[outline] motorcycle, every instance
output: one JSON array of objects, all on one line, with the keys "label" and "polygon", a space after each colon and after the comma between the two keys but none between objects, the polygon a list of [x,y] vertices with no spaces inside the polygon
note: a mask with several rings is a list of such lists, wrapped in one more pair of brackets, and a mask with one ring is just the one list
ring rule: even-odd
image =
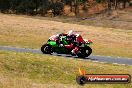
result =
[{"label": "motorcycle", "polygon": [[[47,44],[46,42],[43,46],[42,44],[41,51],[45,54],[50,54],[54,52],[54,53],[63,54],[69,54],[74,55],[70,52],[76,47],[73,47],[76,42],[74,42],[72,47],[68,47],[69,43],[67,40],[67,36],[61,36],[60,40],[59,39],[59,44],[61,41],[61,44],[64,46],[60,46],[60,44],[59,45],[57,39],[53,37],[50,38],[47,42]],[[91,56],[92,50],[90,47],[91,44],[93,43],[92,40],[90,40],[82,39],[84,40],[84,44],[83,42],[79,47],[79,49],[76,54],[78,57],[83,58],[88,57],[90,54]]]}]

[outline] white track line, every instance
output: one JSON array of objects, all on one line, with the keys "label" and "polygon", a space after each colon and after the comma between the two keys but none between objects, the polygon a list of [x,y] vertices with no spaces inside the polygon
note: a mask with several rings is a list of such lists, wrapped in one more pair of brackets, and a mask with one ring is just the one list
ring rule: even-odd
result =
[{"label": "white track line", "polygon": [[[103,62],[90,60],[86,60],[88,61],[92,61],[93,62],[105,64],[106,64],[110,62]],[[111,64],[117,65],[121,65],[125,66],[127,64],[122,64],[114,63],[110,63]],[[132,65],[128,65],[128,66],[132,66]]]}]

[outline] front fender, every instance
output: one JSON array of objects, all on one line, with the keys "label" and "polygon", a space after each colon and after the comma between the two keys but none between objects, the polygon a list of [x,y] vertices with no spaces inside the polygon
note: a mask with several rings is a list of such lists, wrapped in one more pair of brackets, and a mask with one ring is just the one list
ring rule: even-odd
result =
[{"label": "front fender", "polygon": [[94,43],[90,42],[92,43],[86,43],[85,46],[90,46]]}]

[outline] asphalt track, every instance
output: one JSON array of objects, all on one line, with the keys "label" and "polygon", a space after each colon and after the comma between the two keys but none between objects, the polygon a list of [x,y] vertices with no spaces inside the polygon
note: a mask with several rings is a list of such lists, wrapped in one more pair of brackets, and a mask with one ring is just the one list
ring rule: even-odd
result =
[{"label": "asphalt track", "polygon": [[[117,57],[103,56],[95,55],[91,55],[88,57],[83,59],[79,58],[78,58],[75,56],[68,55],[64,54],[58,54],[54,53],[50,56],[54,55],[57,56],[61,56],[65,57],[69,58],[67,57],[78,59],[88,61],[86,60],[90,60],[94,62],[109,63],[117,64],[126,65],[132,65],[132,58],[127,58]],[[0,46],[0,50],[12,51],[19,52],[25,52],[29,53],[42,54],[42,52],[38,49],[33,49],[25,48],[21,48],[6,46]]]}]

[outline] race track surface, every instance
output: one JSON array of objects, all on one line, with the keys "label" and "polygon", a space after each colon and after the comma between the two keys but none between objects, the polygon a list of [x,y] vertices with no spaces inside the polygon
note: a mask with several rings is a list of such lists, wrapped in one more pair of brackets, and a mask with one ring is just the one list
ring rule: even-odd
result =
[{"label": "race track surface", "polygon": [[[128,65],[132,65],[132,58],[128,58],[116,57],[102,56],[96,55],[92,55],[88,57],[83,59],[84,58],[80,59],[82,58],[76,58],[78,57],[64,54],[59,54],[53,53],[52,55],[60,56],[67,57],[68,59],[68,57],[82,60],[91,60],[95,62],[100,62],[104,63],[102,62],[117,64]],[[21,48],[6,46],[0,46],[0,50],[14,51],[17,52],[24,52],[31,53],[42,54],[42,53],[39,49],[35,49]]]}]

